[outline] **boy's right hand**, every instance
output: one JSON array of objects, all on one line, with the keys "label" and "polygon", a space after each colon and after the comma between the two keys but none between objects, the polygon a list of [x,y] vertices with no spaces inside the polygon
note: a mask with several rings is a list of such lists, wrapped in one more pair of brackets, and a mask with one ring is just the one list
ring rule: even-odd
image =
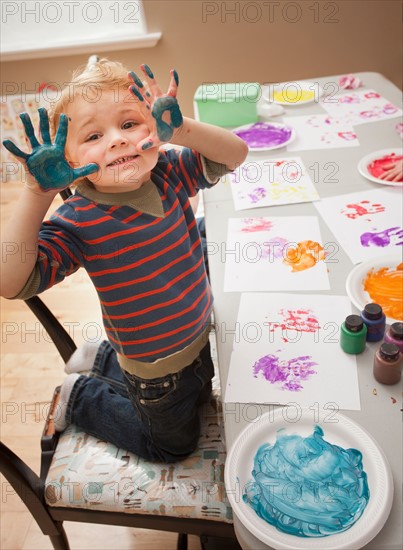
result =
[{"label": "boy's right hand", "polygon": [[7,140],[3,141],[3,145],[23,164],[34,178],[42,190],[46,191],[55,190],[59,191],[67,187],[79,178],[84,177],[99,170],[98,165],[93,163],[79,168],[72,168],[66,160],[64,152],[67,137],[68,123],[66,115],[61,114],[60,121],[54,143],[52,144],[50,136],[48,115],[46,109],[42,108],[38,109],[40,120],[40,132],[42,137],[43,143],[41,143],[37,140],[31,120],[27,113],[21,113],[20,117],[25,129],[25,132],[30,142],[32,148],[32,152],[28,154],[19,149],[11,140]]}]

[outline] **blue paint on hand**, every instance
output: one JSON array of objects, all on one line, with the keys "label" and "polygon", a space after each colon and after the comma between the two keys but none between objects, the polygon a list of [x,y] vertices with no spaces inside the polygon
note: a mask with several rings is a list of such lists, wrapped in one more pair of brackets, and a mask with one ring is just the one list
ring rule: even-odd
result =
[{"label": "blue paint on hand", "polygon": [[[165,97],[158,98],[153,105],[152,114],[156,120],[157,132],[159,139],[163,142],[169,141],[173,134],[174,130],[182,125],[183,119],[177,100],[171,96],[163,96]],[[162,120],[163,114],[167,111],[169,111],[171,120],[170,124]]]},{"label": "blue paint on hand", "polygon": [[132,71],[129,73],[131,77],[134,82],[139,88],[143,88],[144,87],[142,82],[138,76]]},{"label": "blue paint on hand", "polygon": [[151,141],[148,142],[142,145],[142,150],[146,150],[150,148],[151,146],[152,148],[153,142]]},{"label": "blue paint on hand", "polygon": [[139,92],[135,86],[131,86],[130,89],[133,94],[141,101],[144,101],[144,99],[140,92]]},{"label": "blue paint on hand", "polygon": [[179,84],[179,79],[178,74],[176,70],[173,70],[173,74],[175,81],[175,82],[178,87]]},{"label": "blue paint on hand", "polygon": [[98,165],[93,163],[79,168],[71,168],[66,159],[64,154],[64,150],[67,138],[68,123],[66,115],[62,114],[54,143],[52,144],[50,136],[48,115],[45,108],[38,109],[40,121],[40,131],[43,142],[42,144],[37,140],[31,119],[27,113],[21,113],[20,118],[24,126],[25,132],[30,142],[32,148],[32,152],[28,154],[19,149],[11,140],[6,140],[2,143],[13,155],[24,160],[29,171],[34,177],[43,190],[58,189],[63,189],[67,187],[77,179],[98,171]]},{"label": "blue paint on hand", "polygon": [[153,79],[154,77],[154,76],[150,68],[147,64],[144,64],[144,69],[149,78]]}]

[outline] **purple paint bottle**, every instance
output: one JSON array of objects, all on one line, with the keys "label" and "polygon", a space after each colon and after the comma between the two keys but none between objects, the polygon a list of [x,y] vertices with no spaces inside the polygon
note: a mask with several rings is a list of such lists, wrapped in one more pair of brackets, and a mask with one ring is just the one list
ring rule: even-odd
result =
[{"label": "purple paint bottle", "polygon": [[403,354],[403,322],[396,322],[391,325],[389,329],[386,333],[384,339],[385,343],[392,343],[399,347],[401,353]]},{"label": "purple paint bottle", "polygon": [[386,317],[380,305],[375,303],[370,303],[365,305],[364,309],[361,313],[362,318],[367,327],[367,331],[366,340],[370,342],[374,342],[381,341],[384,336],[386,324]]}]

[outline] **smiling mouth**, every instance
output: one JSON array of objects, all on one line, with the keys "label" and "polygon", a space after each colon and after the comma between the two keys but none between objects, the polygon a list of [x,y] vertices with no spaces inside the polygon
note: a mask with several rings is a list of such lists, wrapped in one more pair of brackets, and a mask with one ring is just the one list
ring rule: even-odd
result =
[{"label": "smiling mouth", "polygon": [[139,155],[133,155],[129,156],[125,156],[118,159],[107,165],[108,167],[120,165],[124,164],[133,160],[139,157]]}]

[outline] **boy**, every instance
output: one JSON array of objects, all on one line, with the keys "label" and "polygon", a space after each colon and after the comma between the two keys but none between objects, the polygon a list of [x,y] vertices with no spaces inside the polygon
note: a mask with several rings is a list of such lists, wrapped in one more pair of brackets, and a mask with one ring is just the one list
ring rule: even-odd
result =
[{"label": "boy", "polygon": [[[141,66],[149,88],[133,73],[129,73],[118,63],[101,60],[89,69],[77,73],[53,109],[51,120],[55,142],[51,142],[46,111],[40,109],[40,127],[43,144],[38,142],[27,114],[20,115],[33,149],[31,154],[25,154],[9,141],[3,144],[27,167],[27,181],[19,205],[19,212],[9,229],[9,241],[24,243],[26,250],[38,250],[22,264],[16,254],[2,264],[2,296],[25,299],[45,290],[82,266],[86,269],[98,293],[109,343],[102,344],[90,377],[74,373],[67,377],[61,391],[61,412],[55,426],[60,430],[72,421],[90,434],[151,460],[177,461],[194,451],[199,436],[198,405],[208,399],[213,371],[208,342],[208,328],[212,305],[212,297],[206,276],[200,239],[189,198],[218,181],[219,176],[243,163],[248,148],[237,136],[225,130],[182,117],[176,98],[178,76],[172,71],[168,93],[163,95],[148,65]],[[55,195],[76,180],[80,180],[75,193],[44,223],[43,218]],[[181,151],[159,151],[159,145],[167,142],[184,147]]]}]

